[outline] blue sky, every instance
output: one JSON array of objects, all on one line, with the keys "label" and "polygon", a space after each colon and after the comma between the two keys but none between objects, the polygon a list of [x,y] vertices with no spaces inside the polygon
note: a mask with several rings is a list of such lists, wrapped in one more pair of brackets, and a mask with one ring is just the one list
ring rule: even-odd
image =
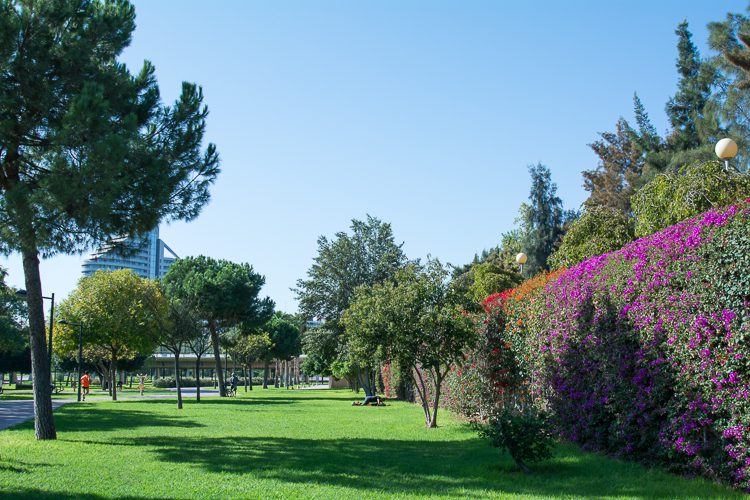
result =
[{"label": "blue sky", "polygon": [[[161,226],[162,238],[181,256],[203,254],[252,264],[268,280],[264,291],[285,311],[297,310],[291,288],[308,269],[316,252],[316,237],[348,228],[349,220],[371,214],[391,223],[409,258],[435,256],[450,263],[463,264],[477,252],[497,244],[501,233],[513,228],[518,206],[528,198],[528,164],[541,162],[549,166],[567,208],[577,208],[585,198],[580,172],[597,164],[588,146],[600,131],[612,130],[619,116],[632,117],[632,96],[637,90],[659,132],[668,129],[663,107],[677,84],[675,26],[685,18],[703,55],[708,55],[706,23],[745,9],[746,1],[677,0],[641,1],[368,1],[275,2],[136,0],[137,27],[132,44],[122,58],[135,71],[145,58],[154,62],[164,100],[173,101],[183,80],[201,84],[209,110],[208,139],[218,145],[223,171],[212,191],[212,201],[195,221]],[[44,292],[67,296],[80,276],[81,255],[55,257],[41,263]],[[0,261],[10,272],[9,283],[22,288],[23,276],[18,255]]]}]

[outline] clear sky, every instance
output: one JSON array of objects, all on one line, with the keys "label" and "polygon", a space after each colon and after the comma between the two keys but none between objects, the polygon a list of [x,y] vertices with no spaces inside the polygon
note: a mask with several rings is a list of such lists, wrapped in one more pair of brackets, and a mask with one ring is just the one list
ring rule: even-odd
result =
[{"label": "clear sky", "polygon": [[[181,256],[201,254],[250,263],[267,278],[264,291],[285,311],[297,310],[291,288],[312,264],[318,235],[332,235],[368,213],[390,222],[410,259],[430,255],[455,264],[466,263],[477,252],[497,244],[501,233],[512,229],[519,205],[528,197],[529,180],[526,165],[540,161],[549,166],[567,208],[577,208],[585,198],[580,172],[596,166],[596,158],[587,146],[602,131],[612,130],[619,116],[632,117],[632,95],[637,91],[660,132],[668,128],[663,106],[676,87],[676,25],[685,18],[703,55],[708,55],[706,23],[745,9],[746,1],[691,0],[507,1],[236,1],[136,0],[137,30],[122,60],[135,71],[146,58],[154,63],[164,100],[173,101],[184,79],[202,84],[209,111],[208,139],[217,144],[223,165],[209,204],[195,221],[161,226],[161,237]],[[55,257],[42,263],[44,293],[65,297],[80,277],[81,255]],[[19,256],[0,260],[10,270],[9,284],[24,287]]]}]

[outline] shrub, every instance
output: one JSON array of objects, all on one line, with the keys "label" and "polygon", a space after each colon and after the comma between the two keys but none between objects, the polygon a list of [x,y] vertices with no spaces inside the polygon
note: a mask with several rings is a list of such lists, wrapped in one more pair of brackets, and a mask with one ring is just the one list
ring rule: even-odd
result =
[{"label": "shrub", "polygon": [[554,439],[550,433],[546,413],[535,411],[520,413],[505,408],[495,415],[490,416],[487,424],[478,425],[478,431],[481,436],[489,439],[494,447],[499,448],[501,452],[507,451],[521,470],[528,475],[531,471],[527,464],[551,458]]},{"label": "shrub", "polygon": [[561,244],[548,259],[548,264],[554,268],[565,266],[569,267],[591,257],[616,250],[635,239],[633,220],[621,211],[610,207],[602,206],[593,206],[585,209],[577,220],[572,223],[563,237]]},{"label": "shrub", "polygon": [[[162,377],[153,379],[153,387],[158,388],[176,388],[175,377]],[[182,387],[196,387],[196,378],[182,377],[180,379]],[[214,383],[213,379],[201,379],[201,387],[208,387],[212,388]]]}]

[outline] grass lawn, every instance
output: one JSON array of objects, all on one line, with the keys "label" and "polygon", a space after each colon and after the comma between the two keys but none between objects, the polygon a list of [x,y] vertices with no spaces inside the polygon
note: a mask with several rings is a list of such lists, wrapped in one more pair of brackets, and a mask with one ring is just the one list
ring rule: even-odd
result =
[{"label": "grass lawn", "polygon": [[[2,394],[0,394],[0,401],[17,400],[33,400],[33,389],[9,389],[5,388]],[[68,400],[77,398],[77,390],[74,390],[69,387],[65,387],[61,392],[52,395],[52,400]],[[118,398],[123,397],[139,397],[140,393],[137,387],[131,388],[125,386],[122,390],[118,390]],[[89,397],[93,399],[111,399],[107,391],[101,390],[98,386],[94,386],[91,391]],[[145,394],[152,395],[173,394],[174,392],[167,389],[147,387]]]},{"label": "grass lawn", "polygon": [[76,498],[365,498],[388,497],[522,498],[742,498],[741,494],[702,480],[690,480],[580,451],[569,445],[559,446],[553,459],[535,467],[536,473],[528,477],[517,471],[509,458],[500,454],[444,411],[440,429],[424,429],[419,407],[398,402],[386,407],[351,407],[350,402],[355,399],[350,391],[257,389],[248,395],[241,393],[237,399],[205,398],[199,405],[188,399],[184,410],[178,412],[172,400],[100,401],[66,405],[56,412],[58,441],[35,442],[31,423],[0,432],[0,497],[49,499]]}]

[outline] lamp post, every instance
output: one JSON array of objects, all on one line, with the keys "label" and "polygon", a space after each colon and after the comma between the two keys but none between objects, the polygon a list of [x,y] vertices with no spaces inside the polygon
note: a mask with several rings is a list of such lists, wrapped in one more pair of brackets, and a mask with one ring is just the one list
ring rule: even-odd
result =
[{"label": "lamp post", "polygon": [[733,158],[737,155],[738,151],[738,147],[735,141],[730,138],[723,138],[716,143],[715,148],[715,153],[720,159],[724,161],[725,168],[728,172],[729,168],[729,160]]},{"label": "lamp post", "polygon": [[521,252],[516,255],[516,261],[519,265],[520,267],[520,272],[522,275],[523,271],[523,267],[524,265],[527,261],[527,256],[525,253]]},{"label": "lamp post", "polygon": [[[48,364],[50,375],[50,383],[52,383],[52,341],[53,333],[54,317],[55,295],[53,292],[50,297],[44,296],[41,298],[51,300],[50,318],[49,325],[48,353]],[[16,290],[16,295],[23,297],[27,297],[27,291],[23,289]]]},{"label": "lamp post", "polygon": [[83,324],[81,323],[70,322],[62,318],[58,323],[64,325],[77,326],[80,328],[79,333],[79,343],[78,366],[77,395],[77,401],[80,402],[81,400],[81,385],[82,357],[82,350],[83,328]]}]

